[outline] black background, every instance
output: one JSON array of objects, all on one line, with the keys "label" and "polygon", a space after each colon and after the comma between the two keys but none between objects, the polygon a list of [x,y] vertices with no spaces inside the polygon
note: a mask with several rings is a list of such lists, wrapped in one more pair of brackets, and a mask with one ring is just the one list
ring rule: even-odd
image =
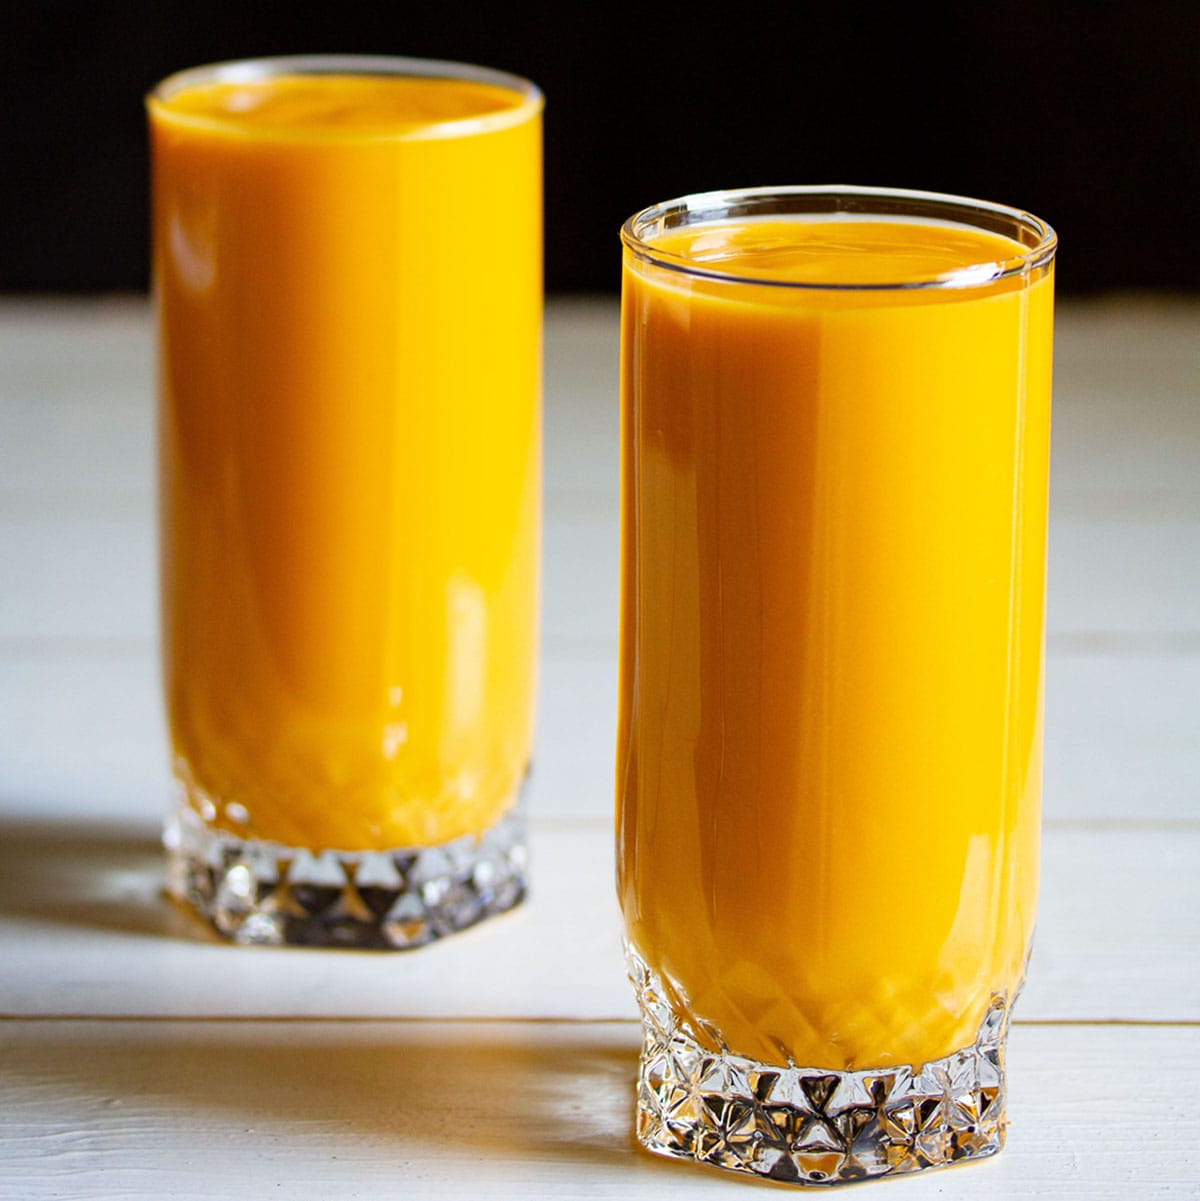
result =
[{"label": "black background", "polygon": [[147,174],[142,93],[171,71],[209,61],[283,53],[342,52],[401,54],[481,63],[531,77],[546,92],[547,284],[552,291],[612,291],[619,280],[618,226],[634,209],[690,191],[766,184],[843,182],[951,191],[1022,206],[1055,224],[1060,236],[1059,289],[1070,293],[1133,287],[1192,289],[1200,282],[1200,215],[1196,214],[1200,56],[1200,6],[1193,0],[1157,3],[876,3],[672,5],[406,3],[238,4],[215,0],[106,3],[0,2],[0,290],[76,292],[141,289],[147,284]]}]

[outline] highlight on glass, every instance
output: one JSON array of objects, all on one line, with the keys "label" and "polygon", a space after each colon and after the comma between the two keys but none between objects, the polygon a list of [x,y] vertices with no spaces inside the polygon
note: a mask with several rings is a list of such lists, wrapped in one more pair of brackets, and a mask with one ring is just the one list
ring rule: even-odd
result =
[{"label": "highlight on glass", "polygon": [[910,1172],[993,1155],[1005,1142],[1005,1038],[1031,946],[1037,899],[1042,758],[1044,607],[1055,234],[1042,220],[1003,205],[935,194],[852,187],[789,187],[701,194],[644,209],[622,227],[622,584],[617,772],[619,889],[631,979],[644,1017],[636,1134],[648,1149],[782,1182],[827,1184]]},{"label": "highlight on glass", "polygon": [[527,890],[522,789],[533,746],[540,552],[542,228],[540,91],[525,80],[484,68],[415,59],[321,56],[228,63],[186,71],[163,82],[147,98],[152,156],[153,275],[158,326],[162,629],[165,696],[178,799],[167,831],[173,892],[237,942],[411,948],[515,906]]}]

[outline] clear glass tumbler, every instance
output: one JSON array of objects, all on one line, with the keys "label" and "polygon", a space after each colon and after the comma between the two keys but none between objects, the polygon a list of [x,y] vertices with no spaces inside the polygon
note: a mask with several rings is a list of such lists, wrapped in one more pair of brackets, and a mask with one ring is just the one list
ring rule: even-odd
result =
[{"label": "clear glass tumbler", "polygon": [[1021,987],[1036,915],[1042,762],[1044,603],[1055,233],[1031,214],[981,201],[889,189],[798,187],[701,194],[647,208],[624,224],[622,368],[622,607],[617,775],[619,884],[631,976],[644,1018],[637,1133],[648,1149],[782,1181],[825,1184],[907,1172],[992,1155],[1004,1144],[1004,1047],[1011,1007]]},{"label": "clear glass tumbler", "polygon": [[305,56],[214,65],[171,76],[148,96],[153,188],[153,275],[158,317],[162,626],[165,690],[178,802],[167,831],[172,889],[236,942],[413,948],[517,904],[526,890],[521,794],[533,742],[540,549],[541,93],[524,79],[461,64],[387,58]]}]

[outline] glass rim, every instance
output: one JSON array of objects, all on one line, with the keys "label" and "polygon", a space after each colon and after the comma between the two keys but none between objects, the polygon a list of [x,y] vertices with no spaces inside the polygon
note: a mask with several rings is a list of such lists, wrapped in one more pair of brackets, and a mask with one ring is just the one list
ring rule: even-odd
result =
[{"label": "glass rim", "polygon": [[[717,282],[801,290],[870,292],[918,289],[985,287],[1014,276],[1030,276],[1049,266],[1057,250],[1057,234],[1047,222],[1022,209],[958,195],[906,189],[835,184],[770,186],[692,193],[644,208],[625,220],[619,233],[625,249],[643,262],[676,273]],[[654,246],[653,235],[672,229],[764,216],[840,216],[859,217],[926,218],[996,233],[1027,245],[1023,252],[1001,260],[982,261],[939,274],[897,280],[866,283],[795,280],[740,274]]]},{"label": "glass rim", "polygon": [[[274,56],[222,61],[184,69],[162,78],[145,96],[147,111],[173,123],[259,139],[286,140],[297,135],[293,130],[249,127],[235,118],[178,112],[170,107],[170,99],[189,88],[214,83],[252,83],[283,75],[343,75],[411,77],[465,81],[490,85],[516,94],[522,100],[510,108],[482,114],[456,117],[413,128],[392,130],[382,126],[359,130],[344,128],[322,140],[410,141],[469,136],[517,126],[544,110],[544,96],[539,87],[526,78],[500,70],[456,61],[387,55],[313,54]],[[303,136],[309,141],[311,130]]]}]

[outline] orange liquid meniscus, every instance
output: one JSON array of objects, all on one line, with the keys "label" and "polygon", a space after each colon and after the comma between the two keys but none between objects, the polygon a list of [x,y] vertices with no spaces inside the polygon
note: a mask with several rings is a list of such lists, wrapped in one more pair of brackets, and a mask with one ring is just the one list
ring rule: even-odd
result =
[{"label": "orange liquid meniscus", "polygon": [[165,686],[176,770],[192,794],[216,805],[215,824],[235,833],[303,847],[357,850],[434,844],[489,827],[510,806],[530,760],[534,717],[540,532],[541,100],[483,82],[414,76],[286,75],[199,84],[150,101],[154,178],[154,275],[160,318],[161,533]]},{"label": "orange liquid meniscus", "polygon": [[[667,232],[649,241],[654,254],[744,279],[742,283],[690,275],[626,253],[624,282],[622,638],[617,776],[619,888],[629,941],[688,1013],[713,1027],[732,1052],[762,1061],[841,1070],[927,1061],[972,1044],[993,992],[1014,996],[1023,975],[1036,909],[1042,754],[1045,542],[1053,301],[1051,269],[999,279],[987,266],[1025,253],[1015,241],[967,227],[866,218],[730,220]],[[958,286],[899,289],[879,286],[953,272]],[[748,282],[766,278],[860,287],[784,287]]]}]

